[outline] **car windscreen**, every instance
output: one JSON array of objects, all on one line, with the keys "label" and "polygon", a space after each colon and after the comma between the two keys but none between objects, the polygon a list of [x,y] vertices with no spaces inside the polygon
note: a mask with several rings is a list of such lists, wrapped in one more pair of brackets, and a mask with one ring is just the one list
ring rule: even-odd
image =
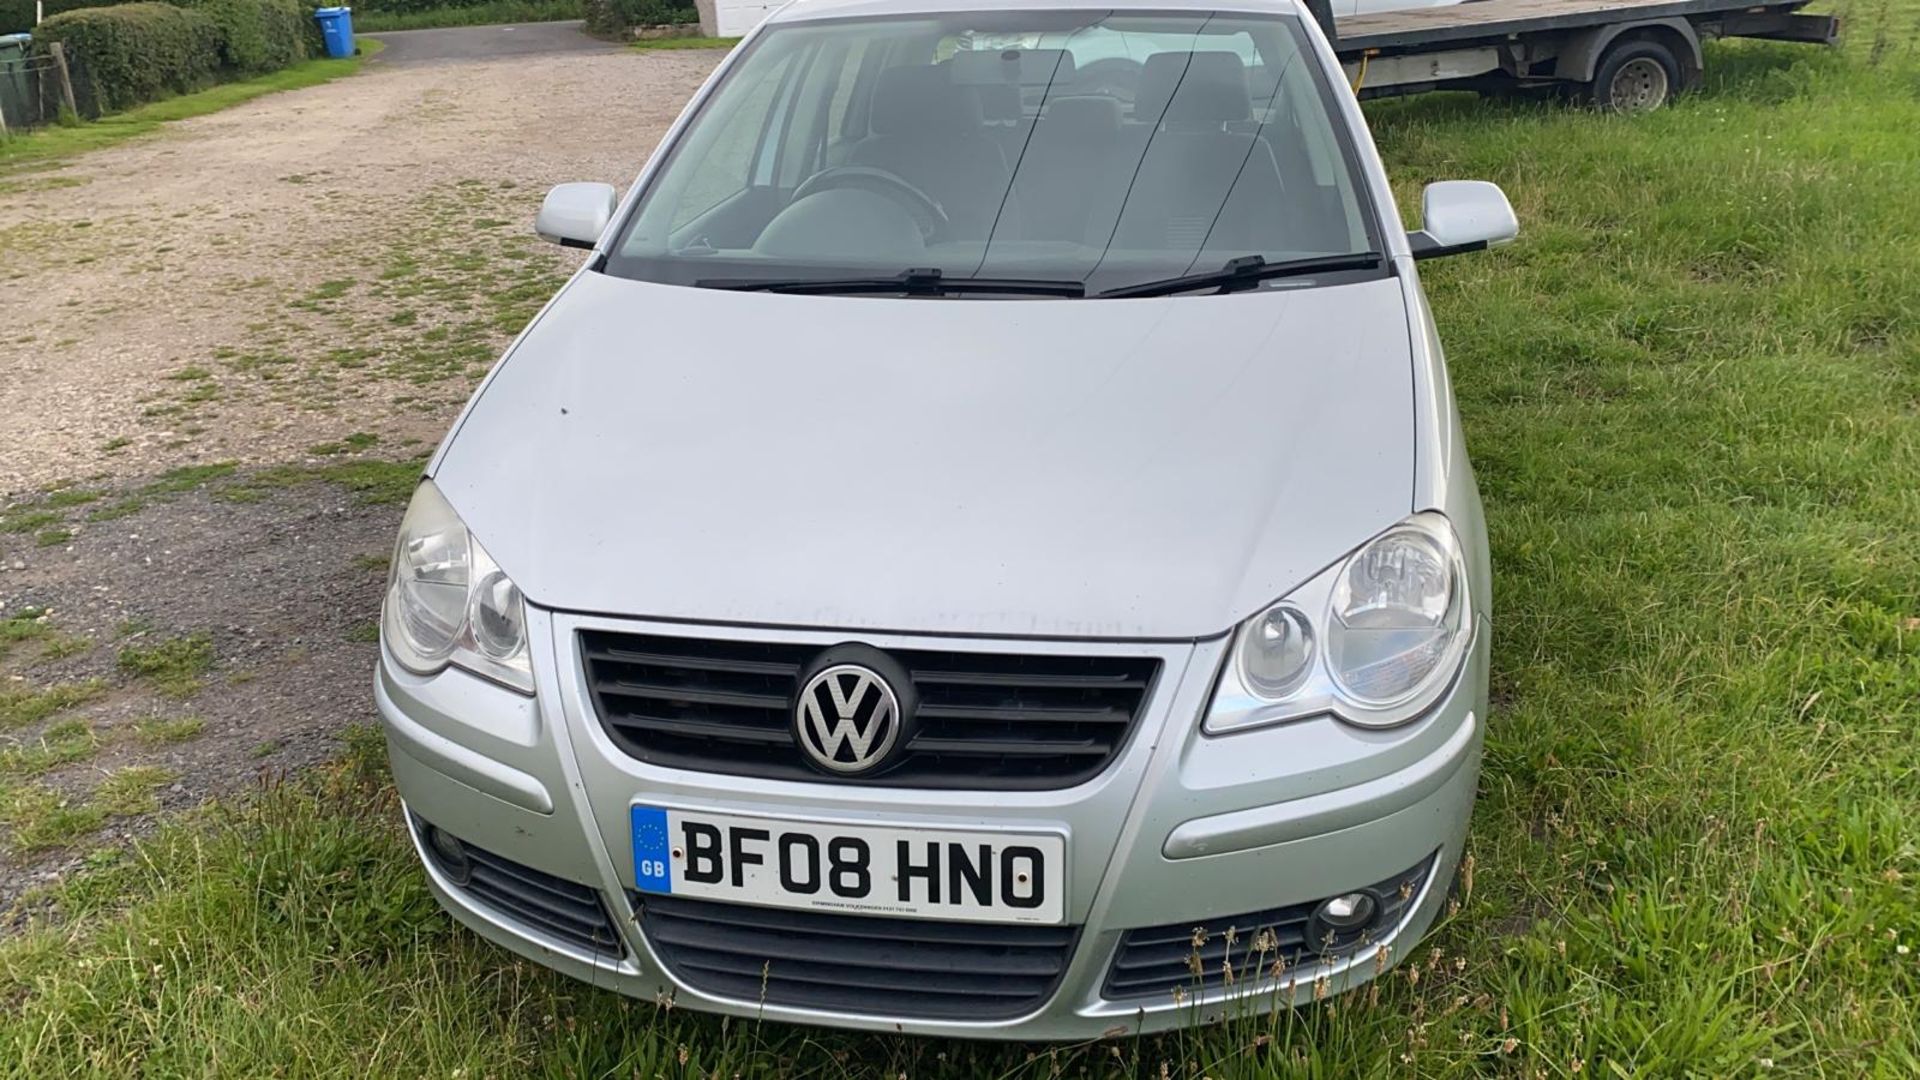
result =
[{"label": "car windscreen", "polygon": [[667,152],[609,250],[606,273],[671,284],[744,284],[815,279],[882,279],[911,272],[947,281],[1081,283],[1089,295],[1241,263],[1288,264],[1379,250],[1368,202],[1360,190],[1345,124],[1298,18],[1275,15],[1018,10],[804,22],[768,27],[733,64]]}]

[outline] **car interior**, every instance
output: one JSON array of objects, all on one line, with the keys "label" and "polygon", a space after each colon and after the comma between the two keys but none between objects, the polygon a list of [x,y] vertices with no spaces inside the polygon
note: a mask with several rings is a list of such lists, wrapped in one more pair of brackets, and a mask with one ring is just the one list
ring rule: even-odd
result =
[{"label": "car interior", "polygon": [[1270,26],[1254,35],[1119,34],[1091,48],[996,45],[982,35],[817,36],[737,71],[671,157],[619,249],[626,256],[793,267],[944,267],[949,275],[1087,277],[1097,271],[1177,273],[1252,253],[1289,258],[1367,250],[1364,220],[1321,88],[1296,59],[1295,39]]}]

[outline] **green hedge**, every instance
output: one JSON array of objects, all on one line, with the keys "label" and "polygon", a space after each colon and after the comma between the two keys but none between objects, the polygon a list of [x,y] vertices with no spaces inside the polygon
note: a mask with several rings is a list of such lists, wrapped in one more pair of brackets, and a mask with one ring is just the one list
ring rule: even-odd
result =
[{"label": "green hedge", "polygon": [[318,27],[305,0],[182,0],[186,6],[148,2],[81,8],[50,16],[33,30],[35,52],[45,53],[53,42],[63,42],[76,69],[76,89],[81,111],[92,117],[202,88],[216,82],[278,70],[316,55],[321,49]]},{"label": "green hedge", "polygon": [[403,13],[367,10],[357,6],[353,13],[353,25],[356,33],[374,33],[402,30],[573,20],[582,18],[581,0],[472,0],[459,6]]},{"label": "green hedge", "polygon": [[697,7],[691,2],[676,2],[672,0],[614,0],[616,7],[631,26],[639,26],[694,23],[700,21]]},{"label": "green hedge", "polygon": [[611,0],[583,0],[584,31],[589,34],[600,37],[612,38],[623,34],[626,28],[623,24]]},{"label": "green hedge", "polygon": [[81,108],[94,114],[116,111],[171,95],[200,89],[218,80],[222,35],[218,24],[206,14],[161,3],[142,3],[82,9],[50,17],[33,30],[35,52],[44,52],[51,43],[61,41],[82,66],[92,101]]},{"label": "green hedge", "polygon": [[354,8],[356,14],[363,12],[380,12],[404,14],[454,7],[462,7],[471,4],[474,0],[357,0],[349,5]]},{"label": "green hedge", "polygon": [[673,0],[584,0],[585,29],[588,33],[604,37],[619,37],[635,26],[694,23],[699,21],[698,11],[692,3]]},{"label": "green hedge", "polygon": [[[0,34],[7,34],[32,31],[35,14],[35,0],[0,0]],[[116,5],[124,0],[44,0],[44,14],[48,17],[71,10]]]},{"label": "green hedge", "polygon": [[282,68],[310,57],[317,51],[318,27],[310,7],[298,0],[173,0],[181,6],[202,12],[212,19],[220,29],[220,66],[237,75],[253,75]]},{"label": "green hedge", "polygon": [[[360,16],[374,13],[391,14],[414,14],[445,9],[462,9],[485,5],[489,0],[353,0],[345,6],[351,6],[358,22]],[[691,0],[686,5],[691,8]],[[0,0],[2,4],[8,0]]]}]

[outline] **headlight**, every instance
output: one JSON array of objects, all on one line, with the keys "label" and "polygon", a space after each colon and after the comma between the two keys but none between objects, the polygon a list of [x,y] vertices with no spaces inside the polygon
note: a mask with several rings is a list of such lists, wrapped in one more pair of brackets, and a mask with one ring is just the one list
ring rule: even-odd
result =
[{"label": "headlight", "polygon": [[534,689],[527,639],[524,604],[519,590],[471,534],[430,480],[419,485],[401,525],[382,620],[384,642],[401,666],[417,674],[430,676],[452,664],[530,695]]},{"label": "headlight", "polygon": [[1241,626],[1204,725],[1208,733],[1221,733],[1327,713],[1361,726],[1387,727],[1413,720],[1442,693],[1463,660],[1472,629],[1464,558],[1457,538],[1444,516],[1420,513],[1377,537]]},{"label": "headlight", "polygon": [[1263,696],[1281,700],[1294,692],[1312,671],[1315,654],[1314,634],[1307,616],[1293,605],[1282,603],[1252,619],[1243,632],[1239,657],[1249,688]]},{"label": "headlight", "polygon": [[1355,702],[1371,708],[1387,708],[1408,699],[1430,683],[1459,640],[1465,606],[1465,572],[1451,529],[1416,521],[1386,532],[1351,557],[1336,580],[1329,612],[1329,669],[1342,691]]}]

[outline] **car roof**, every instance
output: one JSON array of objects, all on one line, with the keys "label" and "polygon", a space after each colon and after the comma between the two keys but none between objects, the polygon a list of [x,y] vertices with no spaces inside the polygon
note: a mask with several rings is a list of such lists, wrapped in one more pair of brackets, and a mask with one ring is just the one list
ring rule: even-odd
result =
[{"label": "car roof", "polygon": [[1098,11],[1193,12],[1229,11],[1257,14],[1307,16],[1302,0],[1099,0],[1093,3],[1088,0],[793,0],[770,15],[767,22],[784,23],[821,19],[892,15],[943,14],[959,12],[1036,11]]}]

